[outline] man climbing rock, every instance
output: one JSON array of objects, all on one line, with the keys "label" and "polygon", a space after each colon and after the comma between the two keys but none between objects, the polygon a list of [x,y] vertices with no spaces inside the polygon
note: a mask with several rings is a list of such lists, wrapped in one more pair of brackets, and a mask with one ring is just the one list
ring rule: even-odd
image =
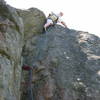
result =
[{"label": "man climbing rock", "polygon": [[61,20],[61,18],[63,15],[63,13],[61,12],[58,14],[54,14],[56,13],[51,12],[47,18],[47,20],[44,26],[45,31],[47,30],[45,29],[52,25],[55,25],[56,23],[60,23],[66,27],[67,27],[67,26],[64,21]]}]

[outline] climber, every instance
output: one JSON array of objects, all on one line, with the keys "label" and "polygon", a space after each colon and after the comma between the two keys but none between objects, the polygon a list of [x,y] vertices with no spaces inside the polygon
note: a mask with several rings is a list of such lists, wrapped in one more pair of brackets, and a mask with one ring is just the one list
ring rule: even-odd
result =
[{"label": "climber", "polygon": [[56,13],[51,12],[47,18],[47,21],[44,26],[45,32],[46,30],[46,28],[52,25],[55,25],[56,23],[60,23],[66,27],[67,29],[67,24],[66,26],[65,22],[62,21],[61,18],[63,15],[63,13],[61,12],[58,14],[54,14]]}]

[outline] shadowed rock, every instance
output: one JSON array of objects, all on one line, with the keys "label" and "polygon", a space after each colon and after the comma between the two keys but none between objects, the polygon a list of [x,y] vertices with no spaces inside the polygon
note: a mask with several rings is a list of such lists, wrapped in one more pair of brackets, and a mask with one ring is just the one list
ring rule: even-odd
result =
[{"label": "shadowed rock", "polygon": [[33,91],[34,99],[37,100],[99,100],[100,98],[99,94],[100,92],[100,88],[99,84],[100,78],[99,74],[100,66],[100,39],[94,35],[90,34],[86,32],[78,31],[70,29],[63,28],[62,26],[56,25],[56,26],[48,28],[48,29],[45,34],[43,34],[39,36],[34,37],[29,41],[27,41],[25,50],[23,53],[25,62],[32,65],[36,62],[40,64],[37,67],[38,70],[39,66],[43,66],[46,68],[45,69],[33,74],[33,82],[34,80],[33,87]]}]

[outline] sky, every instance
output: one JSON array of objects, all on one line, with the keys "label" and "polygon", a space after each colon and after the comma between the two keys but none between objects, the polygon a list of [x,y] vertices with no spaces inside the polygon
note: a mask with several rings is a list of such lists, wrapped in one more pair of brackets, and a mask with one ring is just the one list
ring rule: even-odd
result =
[{"label": "sky", "polygon": [[7,3],[14,7],[22,9],[27,9],[33,7],[37,8],[43,11],[46,15],[46,16],[52,11],[58,13],[61,11],[64,13],[64,17],[63,15],[62,20],[66,22],[67,26],[71,29],[75,29],[76,30],[88,32],[96,35],[100,37],[100,0],[5,0]]}]

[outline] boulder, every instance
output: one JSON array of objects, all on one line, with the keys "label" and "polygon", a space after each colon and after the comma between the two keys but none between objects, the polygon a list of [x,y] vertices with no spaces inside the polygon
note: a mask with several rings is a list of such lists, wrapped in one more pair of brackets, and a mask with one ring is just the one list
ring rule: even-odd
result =
[{"label": "boulder", "polygon": [[23,10],[17,9],[17,11],[19,15],[19,17],[20,15],[23,20],[24,26],[24,34],[25,38],[23,39],[27,40],[35,35],[40,34],[41,34],[43,30],[43,26],[45,22],[46,17],[45,16],[43,12],[36,8],[29,8],[31,9]]}]

